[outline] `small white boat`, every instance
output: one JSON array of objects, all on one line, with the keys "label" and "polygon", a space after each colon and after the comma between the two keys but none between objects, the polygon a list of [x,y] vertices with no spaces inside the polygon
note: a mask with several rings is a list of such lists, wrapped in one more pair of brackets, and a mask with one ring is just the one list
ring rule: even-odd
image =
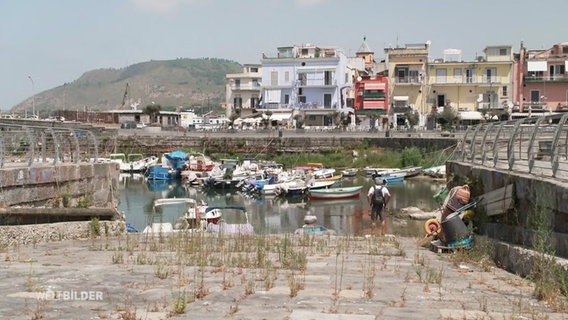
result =
[{"label": "small white boat", "polygon": [[154,201],[153,206],[153,210],[154,214],[157,208],[161,206],[174,205],[186,205],[187,207],[185,212],[176,222],[175,226],[168,222],[152,223],[144,229],[143,233],[154,233],[180,231],[195,230],[205,230],[208,224],[217,224],[221,220],[222,212],[219,210],[210,210],[208,206],[204,203],[198,204],[196,200],[191,198],[162,198]]},{"label": "small white boat", "polygon": [[310,190],[308,195],[309,199],[327,199],[325,200],[340,199],[355,198],[360,197],[361,193],[362,186],[354,186],[350,187],[338,187],[334,188],[320,189]]},{"label": "small white boat", "polygon": [[241,235],[254,235],[254,227],[249,223],[247,209],[243,206],[215,206],[206,208],[206,213],[213,210],[218,210],[222,212],[223,218],[219,223],[208,223],[206,229],[208,232],[224,234]]},{"label": "small white boat", "polygon": [[347,168],[341,171],[343,177],[353,177],[357,175],[359,170],[356,168]]},{"label": "small white boat", "polygon": [[422,173],[426,175],[435,178],[444,178],[446,175],[446,165],[444,164],[445,165],[436,166],[424,169]]},{"label": "small white boat", "polygon": [[154,156],[146,157],[141,154],[135,153],[127,155],[123,153],[114,153],[109,155],[109,161],[115,163],[119,165],[120,172],[127,173],[142,173],[150,166],[157,164],[158,158]]}]

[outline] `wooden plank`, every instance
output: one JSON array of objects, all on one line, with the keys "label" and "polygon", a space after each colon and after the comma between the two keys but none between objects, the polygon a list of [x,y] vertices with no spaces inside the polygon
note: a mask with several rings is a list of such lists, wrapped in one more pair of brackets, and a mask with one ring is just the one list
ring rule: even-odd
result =
[{"label": "wooden plank", "polygon": [[488,217],[501,214],[505,212],[512,207],[513,203],[513,189],[514,185],[511,184],[506,186],[492,191],[485,194],[480,197],[481,199],[478,203],[478,205],[483,206]]}]

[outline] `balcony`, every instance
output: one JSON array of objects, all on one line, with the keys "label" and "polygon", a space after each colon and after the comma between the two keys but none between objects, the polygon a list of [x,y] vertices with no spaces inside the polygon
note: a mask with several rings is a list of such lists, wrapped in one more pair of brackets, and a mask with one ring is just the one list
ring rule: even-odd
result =
[{"label": "balcony", "polygon": [[384,100],[386,97],[386,93],[384,92],[364,92],[363,95],[363,99],[366,100]]},{"label": "balcony", "polygon": [[419,76],[405,76],[403,77],[395,77],[395,83],[398,84],[421,85],[421,80]]},{"label": "balcony", "polygon": [[533,83],[552,82],[568,82],[568,74],[560,74],[550,75],[544,74],[546,75],[525,75],[524,78],[524,82],[527,83]]},{"label": "balcony", "polygon": [[232,84],[230,87],[232,91],[260,91],[261,87],[260,88],[260,84],[239,84],[241,85]]}]

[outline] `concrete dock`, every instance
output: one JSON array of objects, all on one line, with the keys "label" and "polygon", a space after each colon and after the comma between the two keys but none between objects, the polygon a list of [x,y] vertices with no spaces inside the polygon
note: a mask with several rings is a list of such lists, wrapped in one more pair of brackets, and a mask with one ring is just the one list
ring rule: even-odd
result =
[{"label": "concrete dock", "polygon": [[456,253],[438,253],[417,245],[417,239],[386,236],[347,237],[271,235],[248,238],[224,238],[208,235],[158,235],[153,237],[139,234],[104,236],[94,239],[57,241],[32,245],[20,245],[0,248],[0,319],[275,319],[302,320],[307,319],[330,320],[350,319],[361,320],[384,319],[568,319],[565,300],[550,305],[533,298],[534,287],[531,282],[492,265],[490,261],[456,261]]}]

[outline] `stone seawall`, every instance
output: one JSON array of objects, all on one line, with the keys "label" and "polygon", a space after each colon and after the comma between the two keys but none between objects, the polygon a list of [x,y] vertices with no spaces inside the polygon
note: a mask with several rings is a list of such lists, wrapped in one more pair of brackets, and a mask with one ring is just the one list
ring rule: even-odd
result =
[{"label": "stone seawall", "polygon": [[275,154],[293,152],[316,152],[320,150],[333,150],[356,149],[363,145],[388,149],[398,150],[413,147],[430,150],[439,150],[448,148],[457,145],[458,138],[452,137],[448,138],[438,137],[423,137],[418,134],[408,134],[395,137],[388,137],[373,135],[363,135],[335,134],[331,132],[327,134],[288,134],[289,136],[280,137],[261,132],[252,136],[245,136],[237,134],[183,135],[121,135],[110,141],[109,150],[136,150],[142,153],[159,155],[178,149],[190,149],[205,150],[210,153],[257,153]]},{"label": "stone seawall", "polygon": [[117,164],[103,163],[89,163],[71,164],[66,163],[59,165],[42,165],[35,164],[31,167],[8,166],[0,169],[0,206],[16,206],[77,207],[78,204],[103,208],[108,207],[113,208],[117,206],[119,197],[118,185],[119,173],[119,168]]},{"label": "stone seawall", "polygon": [[9,226],[0,226],[0,248],[4,248],[19,245],[27,245],[66,240],[96,238],[101,237],[122,235],[126,233],[125,221],[92,221],[62,222],[55,223]]}]

